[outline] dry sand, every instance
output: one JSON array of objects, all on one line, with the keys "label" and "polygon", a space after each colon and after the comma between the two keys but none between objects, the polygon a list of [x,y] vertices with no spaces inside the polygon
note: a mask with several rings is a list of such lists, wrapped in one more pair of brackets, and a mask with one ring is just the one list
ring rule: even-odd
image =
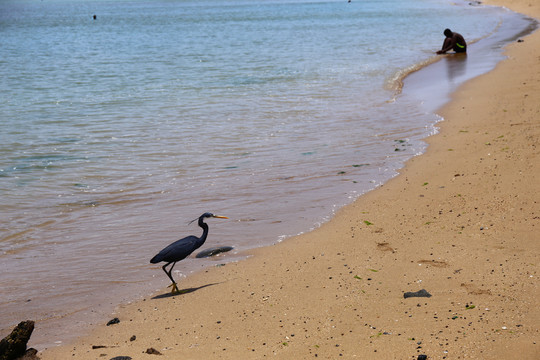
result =
[{"label": "dry sand", "polygon": [[[467,83],[441,112],[446,120],[440,124],[441,133],[430,138],[428,153],[409,161],[399,176],[340,211],[334,219],[317,230],[271,247],[254,251],[256,256],[245,261],[212,268],[181,281],[180,287],[191,291],[181,295],[150,298],[118,309],[119,325],[101,325],[75,343],[45,350],[39,355],[44,359],[110,359],[116,356],[129,356],[135,359],[303,359],[307,358],[416,359],[420,353],[432,359],[540,359],[540,303],[538,262],[540,251],[539,177],[540,101],[540,31],[507,48],[508,59],[490,73]],[[504,4],[516,11],[540,18],[540,2],[536,0],[497,0],[490,3]],[[403,298],[403,292],[425,289],[433,296],[429,298]],[[164,355],[147,354],[148,349],[153,349]]]}]

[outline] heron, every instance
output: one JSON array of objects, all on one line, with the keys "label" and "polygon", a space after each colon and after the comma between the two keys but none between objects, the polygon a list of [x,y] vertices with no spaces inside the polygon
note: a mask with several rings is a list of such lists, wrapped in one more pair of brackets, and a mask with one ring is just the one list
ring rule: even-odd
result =
[{"label": "heron", "polygon": [[[176,283],[171,274],[176,262],[183,260],[187,257],[194,251],[203,245],[207,238],[209,227],[204,221],[205,218],[215,218],[228,219],[227,217],[215,215],[211,213],[207,212],[198,217],[198,224],[203,230],[203,234],[199,237],[191,235],[176,241],[172,243],[163,249],[149,261],[153,264],[161,262],[167,262],[162,268],[172,282],[172,293],[178,293],[179,291]],[[166,267],[172,264],[168,270]],[[195,218],[190,224],[196,220]]]}]

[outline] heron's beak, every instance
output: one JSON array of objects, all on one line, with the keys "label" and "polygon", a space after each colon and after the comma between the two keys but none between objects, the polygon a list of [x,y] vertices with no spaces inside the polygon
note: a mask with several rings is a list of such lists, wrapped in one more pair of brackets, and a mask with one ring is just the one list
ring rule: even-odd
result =
[{"label": "heron's beak", "polygon": [[228,217],[215,215],[213,217],[215,218],[228,219]]}]

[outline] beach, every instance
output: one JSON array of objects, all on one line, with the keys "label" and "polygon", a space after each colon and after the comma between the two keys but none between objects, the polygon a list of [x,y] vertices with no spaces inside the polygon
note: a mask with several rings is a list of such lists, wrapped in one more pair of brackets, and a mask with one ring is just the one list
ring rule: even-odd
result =
[{"label": "beach", "polygon": [[[491,72],[467,82],[438,113],[445,119],[439,124],[440,132],[426,140],[430,145],[425,153],[409,160],[398,176],[338,211],[334,218],[317,229],[269,247],[250,250],[248,260],[208,268],[179,281],[183,294],[169,296],[167,288],[133,303],[121,305],[111,317],[120,319],[116,325],[94,324],[89,334],[72,343],[46,349],[39,354],[42,359],[110,359],[121,355],[135,359],[150,358],[158,351],[166,359],[257,359],[271,357],[282,359],[322,358],[327,359],[346,358],[415,359],[421,354],[430,359],[536,359],[540,357],[540,294],[538,286],[539,222],[538,178],[540,174],[538,154],[540,107],[540,31],[507,46],[505,59]],[[535,18],[540,18],[540,4],[531,0],[488,1]],[[432,297],[404,297],[404,293],[426,290]]]}]

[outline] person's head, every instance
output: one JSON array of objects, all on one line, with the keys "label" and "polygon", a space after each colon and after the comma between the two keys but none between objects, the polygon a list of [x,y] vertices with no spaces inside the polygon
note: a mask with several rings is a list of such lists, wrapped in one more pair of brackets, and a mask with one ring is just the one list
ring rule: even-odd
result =
[{"label": "person's head", "polygon": [[448,28],[444,30],[444,35],[447,37],[452,37],[453,33],[450,29],[449,30]]}]

